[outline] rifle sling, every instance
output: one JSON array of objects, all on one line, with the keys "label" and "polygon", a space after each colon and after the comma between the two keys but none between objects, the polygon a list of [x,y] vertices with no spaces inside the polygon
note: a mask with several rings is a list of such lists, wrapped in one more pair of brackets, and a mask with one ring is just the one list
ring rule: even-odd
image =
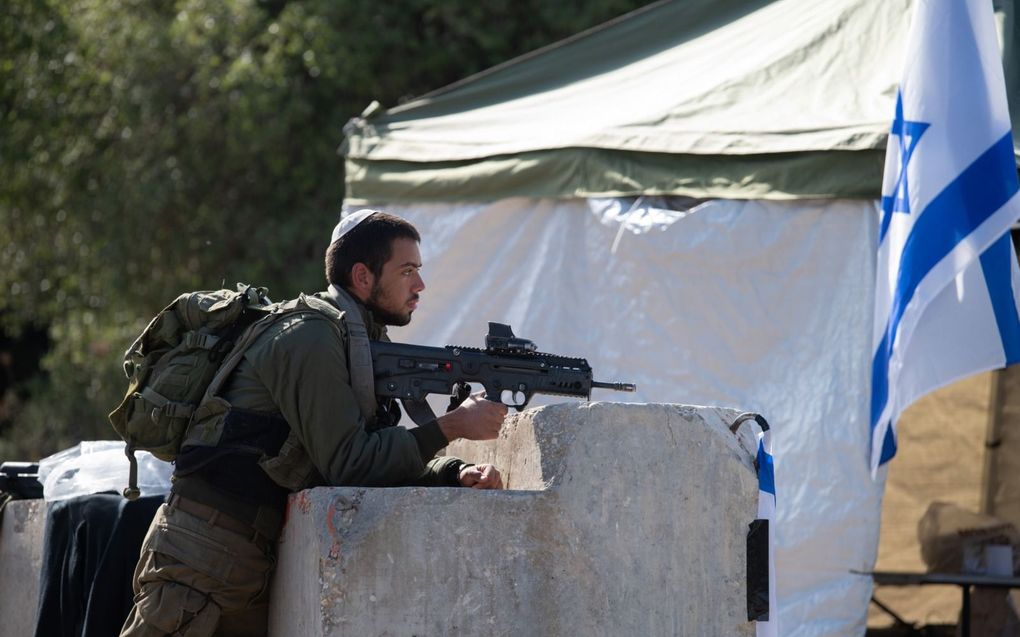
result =
[{"label": "rifle sling", "polygon": [[329,294],[340,310],[344,312],[344,320],[347,326],[348,336],[348,357],[351,385],[361,412],[367,423],[374,423],[377,406],[374,385],[374,376],[369,336],[357,302],[345,291],[335,285],[330,285],[328,289]]}]

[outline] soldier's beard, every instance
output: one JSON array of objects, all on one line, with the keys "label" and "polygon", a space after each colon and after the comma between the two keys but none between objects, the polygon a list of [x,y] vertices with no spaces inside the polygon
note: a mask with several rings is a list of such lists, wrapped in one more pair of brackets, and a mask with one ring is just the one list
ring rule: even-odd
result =
[{"label": "soldier's beard", "polygon": [[[376,321],[388,326],[404,326],[410,323],[412,311],[407,309],[402,312],[394,311],[383,306],[385,304],[392,304],[393,301],[388,294],[383,291],[380,285],[376,282],[373,287],[368,298],[365,303],[366,307],[371,311]],[[411,298],[417,298],[417,295]]]}]

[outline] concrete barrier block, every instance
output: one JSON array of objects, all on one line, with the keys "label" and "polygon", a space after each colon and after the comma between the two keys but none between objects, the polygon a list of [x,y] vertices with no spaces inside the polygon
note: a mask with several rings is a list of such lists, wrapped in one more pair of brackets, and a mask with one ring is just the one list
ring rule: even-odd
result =
[{"label": "concrete barrier block", "polygon": [[23,637],[34,633],[40,581],[40,574],[46,513],[45,503],[41,500],[20,500],[9,502],[3,511],[0,521],[0,563],[3,567],[0,579],[0,637]]},{"label": "concrete barrier block", "polygon": [[754,625],[746,620],[746,533],[756,513],[757,487],[750,434],[733,435],[726,426],[737,416],[732,410],[666,405],[594,403],[553,405],[511,416],[496,442],[451,444],[450,453],[474,462],[492,461],[503,469],[508,490],[499,492],[444,488],[318,488],[291,496],[271,598],[270,634],[313,636],[366,635],[441,635],[472,630],[498,635],[753,635]]}]

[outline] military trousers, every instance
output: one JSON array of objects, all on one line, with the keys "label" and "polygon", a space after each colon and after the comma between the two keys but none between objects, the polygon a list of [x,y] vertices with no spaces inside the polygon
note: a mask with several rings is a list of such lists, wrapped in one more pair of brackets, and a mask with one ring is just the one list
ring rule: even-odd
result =
[{"label": "military trousers", "polygon": [[158,510],[146,536],[134,577],[134,606],[121,631],[121,637],[149,637],[168,635],[187,637],[253,637],[267,635],[269,582],[275,565],[275,544],[244,528],[243,524],[208,507],[175,495]]}]

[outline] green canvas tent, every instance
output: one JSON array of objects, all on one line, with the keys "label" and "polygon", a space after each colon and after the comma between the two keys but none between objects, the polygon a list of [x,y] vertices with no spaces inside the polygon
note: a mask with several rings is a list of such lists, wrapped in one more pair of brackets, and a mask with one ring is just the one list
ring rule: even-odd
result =
[{"label": "green canvas tent", "polygon": [[[383,112],[374,106],[348,125],[345,148],[348,202],[490,200],[513,196],[578,197],[662,194],[733,198],[878,197],[883,154],[911,2],[900,0],[765,1],[761,0],[688,0],[656,3],[620,19]],[[1014,60],[1013,39],[1017,26],[1010,2],[1002,16],[1007,60]],[[1014,112],[1020,109],[1018,66],[1006,63]]]}]

